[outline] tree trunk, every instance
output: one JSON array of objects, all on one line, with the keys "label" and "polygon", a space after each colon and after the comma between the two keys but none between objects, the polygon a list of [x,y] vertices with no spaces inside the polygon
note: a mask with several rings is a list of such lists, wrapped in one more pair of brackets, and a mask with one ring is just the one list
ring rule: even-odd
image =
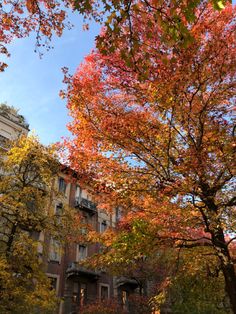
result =
[{"label": "tree trunk", "polygon": [[225,289],[228,295],[233,313],[236,314],[236,278],[234,266],[233,264],[222,265],[222,269],[225,281]]},{"label": "tree trunk", "polygon": [[[225,235],[224,231],[221,227],[221,223],[220,219],[214,219],[214,216],[219,212],[217,206],[213,200],[205,195],[204,202],[210,211],[213,215],[213,219],[209,219],[206,214],[202,211],[201,212],[207,231],[211,233],[211,239],[213,246],[215,249],[220,262],[220,269],[223,273],[224,278],[225,282],[225,290],[229,298],[231,308],[234,314],[236,314],[236,272],[232,258],[229,249],[227,242],[225,239]],[[203,186],[202,188],[205,194],[206,193]],[[220,226],[218,227],[213,227],[215,226]]]},{"label": "tree trunk", "polygon": [[228,295],[233,313],[236,314],[236,274],[234,265],[226,242],[225,239],[223,230],[220,228],[216,231],[215,229],[212,233],[212,242],[215,247],[217,251],[218,259],[219,257],[221,269],[223,273],[225,281],[225,288],[226,292]]}]

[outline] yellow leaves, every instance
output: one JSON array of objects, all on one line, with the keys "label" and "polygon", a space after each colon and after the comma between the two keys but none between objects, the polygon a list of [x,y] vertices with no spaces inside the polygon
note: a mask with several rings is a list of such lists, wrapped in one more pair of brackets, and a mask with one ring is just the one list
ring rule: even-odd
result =
[{"label": "yellow leaves", "polygon": [[49,183],[50,177],[55,174],[58,170],[58,163],[56,160],[56,152],[55,147],[45,147],[40,143],[38,138],[33,135],[26,138],[25,136],[20,137],[17,141],[12,143],[12,147],[6,154],[6,159],[2,162],[4,162],[4,167],[6,171],[11,171],[13,168],[19,175],[25,172],[31,173],[32,177],[40,172],[41,180],[45,182],[45,184]]},{"label": "yellow leaves", "polygon": [[[157,295],[151,298],[150,303],[154,309],[159,309],[166,301],[167,292],[164,290],[162,291]],[[158,314],[158,313],[160,314],[160,312],[161,311],[157,310],[153,313]]]},{"label": "yellow leaves", "polygon": [[218,10],[223,10],[225,7],[224,2],[225,4],[225,1],[219,0],[214,0],[213,3],[214,3],[214,7]]},{"label": "yellow leaves", "polygon": [[[0,281],[5,283],[0,287],[5,291],[1,294],[0,313],[6,313],[6,310],[16,313],[35,313],[36,308],[43,313],[53,313],[55,309],[56,301],[55,293],[51,291],[50,287],[38,256],[38,251],[39,241],[33,239],[30,235],[33,231],[37,235],[42,231],[48,234],[55,236],[64,238],[68,229],[65,223],[66,212],[62,220],[63,225],[58,226],[55,222],[54,216],[48,210],[51,206],[52,179],[59,170],[54,147],[44,147],[35,136],[25,137],[23,136],[11,144],[14,145],[0,158],[1,166],[0,195],[1,208],[0,215],[1,224],[0,228],[1,244],[0,273]],[[7,258],[7,267],[1,267]]]},{"label": "yellow leaves", "polygon": [[1,292],[0,312],[3,313],[35,313],[36,309],[43,313],[54,313],[56,305],[56,297],[54,291],[51,291],[50,287],[50,283],[46,275],[38,262],[37,245],[37,241],[33,241],[26,232],[18,236],[14,244],[14,249],[11,258],[1,255],[0,260],[0,270]]}]

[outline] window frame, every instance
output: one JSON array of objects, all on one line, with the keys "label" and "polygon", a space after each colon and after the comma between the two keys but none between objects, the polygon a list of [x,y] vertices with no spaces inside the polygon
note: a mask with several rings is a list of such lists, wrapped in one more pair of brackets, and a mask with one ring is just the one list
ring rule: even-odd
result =
[{"label": "window frame", "polygon": [[[79,303],[81,307],[85,305],[87,300],[87,284],[85,283],[79,283]],[[82,291],[84,291],[83,299],[82,297]]]},{"label": "window frame", "polygon": [[[87,258],[88,254],[88,248],[87,246],[83,244],[77,243],[76,246],[76,262],[80,262]],[[85,257],[81,258],[80,257],[80,247],[84,247],[85,249]]]},{"label": "window frame", "polygon": [[[108,227],[108,224],[106,220],[105,219],[101,221],[100,221],[99,225],[99,229],[100,233],[102,233],[106,231]],[[104,227],[105,225],[105,229]]]},{"label": "window frame", "polygon": [[121,290],[121,298],[122,308],[126,310],[128,309],[128,297],[129,295],[127,291],[125,290]]},{"label": "window frame", "polygon": [[[99,300],[101,301],[105,300],[109,300],[110,298],[110,285],[106,283],[99,283]],[[103,287],[107,288],[107,293],[108,291],[107,295],[107,299],[102,299],[102,288],[105,288]]]},{"label": "window frame", "polygon": [[[50,238],[49,249],[49,261],[52,262],[56,262],[60,264],[61,262],[62,255],[61,250],[61,245],[60,241],[52,237]],[[58,251],[55,250],[55,247],[59,248],[58,249]],[[56,259],[55,256],[58,256]]]},{"label": "window frame", "polygon": [[50,278],[56,279],[56,288],[54,289],[56,293],[57,297],[59,294],[59,289],[60,279],[60,275],[58,274],[46,273],[47,277]]},{"label": "window frame", "polygon": [[58,177],[58,189],[59,193],[63,193],[61,194],[66,195],[67,185],[67,184],[64,178],[62,177]]}]

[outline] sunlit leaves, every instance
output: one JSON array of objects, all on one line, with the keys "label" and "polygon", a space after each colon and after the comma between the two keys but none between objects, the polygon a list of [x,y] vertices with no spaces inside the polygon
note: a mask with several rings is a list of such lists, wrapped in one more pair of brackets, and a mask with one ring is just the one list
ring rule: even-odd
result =
[{"label": "sunlit leaves", "polygon": [[[40,258],[38,249],[40,245],[46,253],[44,245],[40,240],[38,235],[42,232],[45,234],[64,238],[66,234],[62,230],[62,225],[58,226],[55,220],[52,201],[53,185],[53,181],[59,170],[59,164],[56,158],[56,152],[54,147],[44,147],[35,136],[31,136],[27,137],[23,136],[11,143],[11,148],[7,151],[1,150],[0,164],[1,168],[0,179],[0,234],[0,285],[1,289],[0,298],[0,313],[12,313],[19,314],[25,312],[32,314],[36,313],[40,310],[44,313],[54,313],[57,302],[55,292],[51,290],[50,283],[46,275]],[[65,230],[68,229],[64,223]]]},{"label": "sunlit leaves", "polygon": [[[68,77],[68,107],[73,120],[68,127],[74,138],[67,142],[71,166],[78,171],[95,190],[98,198],[104,208],[120,207],[125,218],[123,227],[128,228],[115,235],[111,233],[102,239],[110,250],[103,257],[104,263],[129,265],[143,251],[145,256],[159,247],[186,248],[199,248],[203,252],[206,248],[213,247],[222,271],[229,272],[233,282],[235,282],[232,253],[228,246],[227,232],[235,233],[235,215],[233,191],[235,187],[235,162],[232,132],[234,125],[231,113],[235,99],[235,77],[236,73],[235,54],[235,9],[229,4],[220,12],[205,3],[198,6],[196,22],[192,23],[192,17],[185,24],[192,39],[186,46],[168,37],[165,29],[157,23],[152,15],[144,11],[144,16],[136,12],[132,17],[132,30],[139,43],[132,51],[127,25],[121,23],[122,32],[126,36],[116,38],[116,50],[93,51],[79,68],[73,78]],[[109,48],[110,32],[105,30],[102,35]],[[236,288],[231,287],[228,292],[232,291],[231,300],[235,300]],[[144,229],[142,223],[147,224]]]},{"label": "sunlit leaves", "polygon": [[[133,58],[138,47],[143,46],[139,36],[133,29],[133,16],[139,16],[140,21],[145,20],[149,21],[150,29],[155,28],[156,24],[163,31],[162,39],[170,43],[177,43],[181,46],[187,46],[193,39],[187,27],[186,21],[193,23],[196,19],[199,5],[205,6],[209,3],[217,10],[223,10],[228,1],[211,0],[171,1],[158,1],[154,0],[148,1],[138,0],[134,1],[114,0],[93,1],[89,0],[84,0],[80,1],[76,0],[22,0],[18,1],[6,0],[1,4],[0,13],[1,20],[0,35],[0,53],[9,56],[7,48],[8,44],[15,38],[23,38],[27,36],[32,32],[36,33],[35,49],[42,55],[43,48],[50,49],[50,41],[53,35],[61,36],[65,27],[71,26],[66,20],[68,10],[82,14],[84,18],[93,19],[105,25],[109,39],[105,39],[102,35],[97,38],[97,47],[105,54],[110,52],[114,52],[119,42],[124,42],[128,40],[129,46],[122,51],[123,57],[127,65],[133,63]],[[4,71],[7,66],[6,62],[0,62],[0,71]],[[89,24],[86,22],[83,28],[88,29]]]},{"label": "sunlit leaves", "polygon": [[[8,45],[16,38],[23,38],[27,36],[32,32],[35,32],[35,49],[42,55],[43,50],[50,48],[50,41],[53,34],[61,36],[63,29],[70,25],[65,23],[66,14],[65,9],[69,4],[69,1],[27,0],[22,0],[18,1],[6,0],[1,4],[0,13],[1,22],[0,31],[0,46],[1,48],[0,53],[9,58]],[[6,66],[4,62],[1,63],[0,71],[4,70]]]}]

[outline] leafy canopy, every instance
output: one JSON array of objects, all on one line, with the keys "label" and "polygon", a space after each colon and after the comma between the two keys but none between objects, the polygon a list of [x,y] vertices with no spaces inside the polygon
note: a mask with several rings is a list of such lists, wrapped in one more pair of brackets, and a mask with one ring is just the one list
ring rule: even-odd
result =
[{"label": "leafy canopy", "polygon": [[[203,0],[179,1],[148,1],[138,0],[134,1],[112,0],[93,1],[89,0],[22,0],[16,1],[10,0],[6,0],[1,3],[0,12],[1,25],[0,28],[0,54],[10,57],[7,46],[15,38],[22,38],[27,36],[31,33],[35,33],[36,37],[35,50],[39,50],[41,55],[43,48],[49,49],[51,39],[54,34],[61,36],[65,27],[72,27],[67,20],[67,15],[68,9],[81,14],[86,18],[93,18],[98,22],[104,22],[106,27],[110,34],[113,50],[116,45],[116,38],[119,34],[121,38],[125,36],[120,26],[121,22],[127,24],[130,28],[129,37],[133,43],[131,21],[133,14],[140,14],[145,15],[151,13],[158,23],[160,27],[164,29],[166,34],[175,40],[182,37],[188,41],[189,37],[187,28],[182,20],[182,17],[189,21],[194,21],[196,18],[196,10],[199,3],[210,3],[218,10],[222,10],[227,0],[215,0],[207,1]],[[4,71],[7,65],[3,60],[0,64],[0,71]],[[100,38],[98,46],[102,45],[103,39]],[[89,24],[85,24],[86,29]]]},{"label": "leafy canopy", "polygon": [[[68,107],[73,120],[69,127],[74,139],[68,141],[69,161],[74,169],[86,176],[88,184],[92,185],[95,191],[101,192],[98,198],[105,208],[121,207],[124,215],[128,211],[127,221],[144,217],[155,229],[155,241],[151,242],[158,251],[158,244],[175,247],[183,246],[187,248],[201,247],[203,251],[210,246],[218,259],[218,266],[223,273],[232,308],[236,311],[236,280],[231,247],[235,239],[229,239],[226,233],[235,234],[235,162],[234,123],[232,112],[235,101],[235,76],[236,72],[235,55],[235,8],[229,5],[222,11],[216,11],[205,2],[197,6],[195,23],[186,21],[186,26],[192,39],[187,48],[175,41],[166,41],[166,32],[156,21],[151,12],[145,12],[144,16],[139,12],[132,15],[132,31],[138,43],[133,54],[131,50],[127,24],[121,22],[120,26],[125,36],[116,38],[117,50],[110,49],[107,54],[96,50],[89,55],[73,77],[67,77],[68,89]],[[110,33],[104,29],[103,39],[109,43]],[[140,243],[145,243],[145,236],[139,238]]]},{"label": "leafy canopy", "polygon": [[[19,314],[24,312],[32,314],[37,313],[55,313],[57,302],[55,291],[51,289],[51,284],[45,273],[45,256],[47,260],[49,246],[45,244],[52,237],[63,243],[72,235],[76,237],[77,225],[73,209],[65,207],[61,214],[54,215],[54,199],[58,194],[54,183],[60,170],[55,147],[44,147],[35,136],[23,136],[11,143],[8,150],[1,150],[0,166],[1,170],[0,177],[0,287],[0,312]],[[46,242],[41,240],[39,234],[43,234]]]}]

